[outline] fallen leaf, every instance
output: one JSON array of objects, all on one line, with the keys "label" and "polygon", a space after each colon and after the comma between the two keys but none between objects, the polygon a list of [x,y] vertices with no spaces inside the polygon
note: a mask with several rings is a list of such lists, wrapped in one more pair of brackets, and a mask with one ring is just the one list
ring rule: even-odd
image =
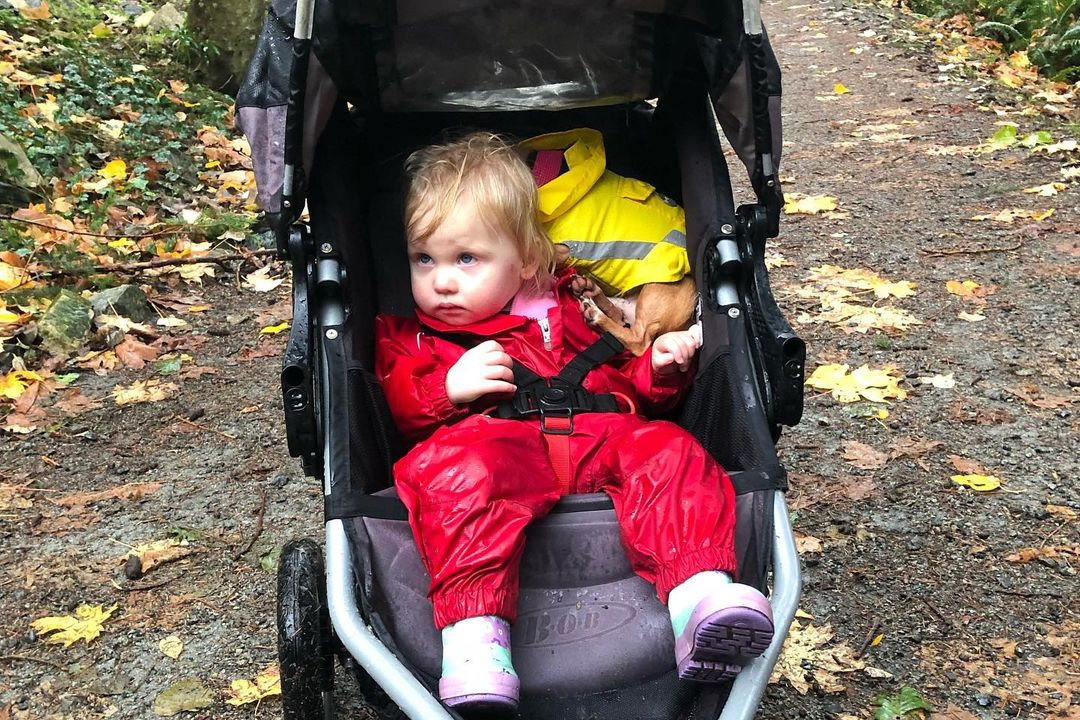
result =
[{"label": "fallen leaf", "polygon": [[14,370],[0,377],[0,396],[13,400],[18,400],[29,387],[43,380],[42,376],[36,372],[23,370]]},{"label": "fallen leaf", "polygon": [[145,573],[157,566],[184,558],[196,552],[186,540],[181,541],[174,538],[170,538],[141,544],[136,546],[120,559],[121,563],[126,562],[129,557],[134,556],[139,557],[141,569]]},{"label": "fallen leaf", "polygon": [[948,455],[948,459],[953,467],[961,474],[988,474],[986,468],[976,461],[956,455]]},{"label": "fallen leaf", "polygon": [[1077,519],[1078,515],[1077,511],[1069,507],[1051,504],[1049,504],[1045,507],[1047,512],[1052,515],[1056,515],[1064,518],[1067,520],[1073,520]]},{"label": "fallen leaf", "polygon": [[929,385],[941,389],[950,389],[956,387],[956,383],[953,372],[945,375],[925,376],[917,378],[923,385]]},{"label": "fallen leaf", "polygon": [[287,330],[290,326],[289,322],[286,321],[276,325],[263,327],[260,331],[261,334],[277,334]]},{"label": "fallen leaf", "polygon": [[840,675],[859,671],[871,673],[876,677],[892,677],[887,672],[868,666],[864,660],[856,657],[853,648],[842,642],[830,646],[834,633],[830,625],[818,627],[808,623],[804,626],[796,619],[792,624],[783,648],[769,682],[775,683],[785,678],[800,694],[807,695],[814,685],[827,695],[845,691]]},{"label": "fallen leaf", "polygon": [[823,551],[823,542],[817,537],[806,535],[797,532],[794,534],[795,540],[795,545],[797,550],[800,554],[819,553]]},{"label": "fallen leaf", "polygon": [[978,474],[969,474],[967,475],[952,475],[951,479],[954,483],[971,488],[973,490],[980,492],[986,492],[995,490],[999,488],[1001,483],[998,477]]},{"label": "fallen leaf", "polygon": [[279,286],[285,281],[285,277],[277,278],[270,278],[268,275],[271,269],[270,264],[258,270],[251,273],[244,277],[244,284],[256,292],[268,292],[273,290]]},{"label": "fallen leaf", "polygon": [[144,483],[132,483],[116,486],[105,490],[75,493],[59,498],[50,500],[55,504],[68,507],[84,506],[91,503],[109,499],[137,500],[148,494],[152,493],[161,488],[161,483],[155,482],[148,482]]},{"label": "fallen leaf", "polygon": [[1057,182],[1052,182],[1047,184],[1026,188],[1022,191],[1025,193],[1049,197],[1053,196],[1068,188],[1067,183]]},{"label": "fallen leaf", "polygon": [[853,402],[864,399],[874,402],[886,402],[890,399],[904,400],[908,393],[897,385],[902,378],[891,365],[876,370],[864,365],[849,373],[849,366],[845,364],[830,364],[817,367],[806,381],[807,385],[819,390],[829,390],[834,398],[843,403]]},{"label": "fallen leaf", "polygon": [[162,639],[159,643],[159,650],[165,655],[173,659],[177,659],[183,651],[184,646],[182,641],[177,635],[171,635]]},{"label": "fallen leaf", "polygon": [[785,214],[802,214],[815,215],[823,211],[837,210],[837,199],[827,195],[805,196],[798,193],[787,193],[784,209]]},{"label": "fallen leaf", "polygon": [[167,717],[176,715],[181,712],[198,710],[212,706],[214,701],[211,691],[197,678],[184,678],[173,683],[158,695],[154,701],[153,710],[156,715]]},{"label": "fallen leaf", "polygon": [[1018,219],[1030,219],[1038,222],[1046,219],[1053,215],[1055,211],[1054,207],[1043,211],[1020,209],[1005,209],[993,214],[982,214],[970,217],[970,219],[976,221],[982,221],[987,220],[1007,224],[1011,224]]},{"label": "fallen leaf", "polygon": [[128,336],[112,349],[119,360],[125,365],[134,369],[142,369],[148,361],[155,359],[158,354],[157,349]]},{"label": "fallen leaf", "polygon": [[847,462],[860,469],[878,469],[885,466],[888,461],[888,456],[883,452],[876,450],[870,446],[853,440],[847,440],[842,443],[844,449],[843,457]]},{"label": "fallen leaf", "polygon": [[116,405],[122,405],[161,401],[171,397],[179,391],[179,387],[173,383],[163,383],[155,379],[143,381],[135,381],[129,386],[116,385],[113,390],[113,397]]},{"label": "fallen leaf", "polygon": [[94,606],[82,604],[75,611],[75,616],[47,616],[34,621],[30,624],[38,634],[49,643],[62,643],[66,648],[79,640],[83,640],[88,644],[102,633],[104,623],[119,606],[115,604],[106,611],[101,604]]},{"label": "fallen leaf", "polygon": [[834,94],[838,95],[842,95],[851,92],[849,88],[842,83],[835,83],[833,90]]},{"label": "fallen leaf", "polygon": [[962,320],[969,322],[978,322],[986,320],[986,316],[985,315],[969,313],[962,311],[959,312],[957,317]]},{"label": "fallen leaf", "polygon": [[236,706],[261,701],[268,697],[280,695],[281,690],[278,664],[274,664],[257,675],[254,680],[240,679],[233,680],[227,693],[230,697],[225,700],[228,704]]},{"label": "fallen leaf", "polygon": [[1006,392],[1023,400],[1031,406],[1043,409],[1055,409],[1067,406],[1078,401],[1080,397],[1057,396],[1044,394],[1036,385],[1026,385],[1021,387],[1011,388],[1005,388]]},{"label": "fallen leaf", "polygon": [[1050,559],[1062,557],[1080,559],[1080,545],[1060,545],[1056,546],[1030,547],[1021,549],[1006,556],[1006,561],[1023,564],[1038,559]]}]

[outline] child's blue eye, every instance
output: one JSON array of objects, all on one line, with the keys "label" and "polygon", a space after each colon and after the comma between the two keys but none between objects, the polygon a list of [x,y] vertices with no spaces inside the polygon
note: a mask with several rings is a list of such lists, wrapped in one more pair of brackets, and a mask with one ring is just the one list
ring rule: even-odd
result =
[{"label": "child's blue eye", "polygon": [[459,260],[461,263],[466,265],[474,263],[476,259],[474,255],[467,253],[465,253],[460,256]]},{"label": "child's blue eye", "polygon": [[416,262],[420,264],[429,264],[432,262],[432,258],[428,255],[424,253],[420,253],[415,257]]}]

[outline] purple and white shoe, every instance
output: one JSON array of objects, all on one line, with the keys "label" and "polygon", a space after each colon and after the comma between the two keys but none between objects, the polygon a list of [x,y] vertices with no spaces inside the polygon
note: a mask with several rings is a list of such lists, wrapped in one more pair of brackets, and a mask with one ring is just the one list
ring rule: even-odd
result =
[{"label": "purple and white shoe", "polygon": [[740,584],[727,584],[699,601],[693,609],[683,630],[676,638],[676,660],[680,678],[699,682],[718,683],[731,679],[740,671],[743,665],[764,652],[772,640],[774,629],[770,604],[765,596],[753,587]]},{"label": "purple and white shoe", "polygon": [[509,624],[503,619],[493,616],[482,616],[465,619],[444,628],[442,632],[443,644],[442,676],[439,682],[439,697],[445,704],[465,712],[506,713],[514,711],[518,706],[520,690],[519,679],[511,663]]}]

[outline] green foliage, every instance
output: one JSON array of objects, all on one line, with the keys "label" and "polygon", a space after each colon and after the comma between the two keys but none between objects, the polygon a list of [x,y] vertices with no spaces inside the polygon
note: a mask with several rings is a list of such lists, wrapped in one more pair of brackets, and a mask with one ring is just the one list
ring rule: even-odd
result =
[{"label": "green foliage", "polygon": [[964,14],[978,21],[975,26],[976,32],[1001,41],[1008,51],[1027,50],[1031,60],[1053,79],[1071,82],[1080,79],[1080,0],[910,0],[909,6],[917,12],[936,17]]},{"label": "green foliage", "polygon": [[876,707],[874,714],[874,720],[910,720],[925,717],[925,713],[932,712],[932,706],[914,689],[910,687],[904,687],[898,694],[894,695],[877,697],[872,704]]}]

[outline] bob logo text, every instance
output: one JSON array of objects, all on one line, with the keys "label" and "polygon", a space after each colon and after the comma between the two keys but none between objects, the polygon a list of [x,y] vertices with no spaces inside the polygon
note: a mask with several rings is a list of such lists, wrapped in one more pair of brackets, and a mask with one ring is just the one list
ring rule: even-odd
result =
[{"label": "bob logo text", "polygon": [[613,631],[632,621],[636,614],[635,608],[622,603],[596,601],[554,606],[521,614],[513,628],[513,640],[516,645],[531,647],[545,647],[562,645],[590,640]]}]

